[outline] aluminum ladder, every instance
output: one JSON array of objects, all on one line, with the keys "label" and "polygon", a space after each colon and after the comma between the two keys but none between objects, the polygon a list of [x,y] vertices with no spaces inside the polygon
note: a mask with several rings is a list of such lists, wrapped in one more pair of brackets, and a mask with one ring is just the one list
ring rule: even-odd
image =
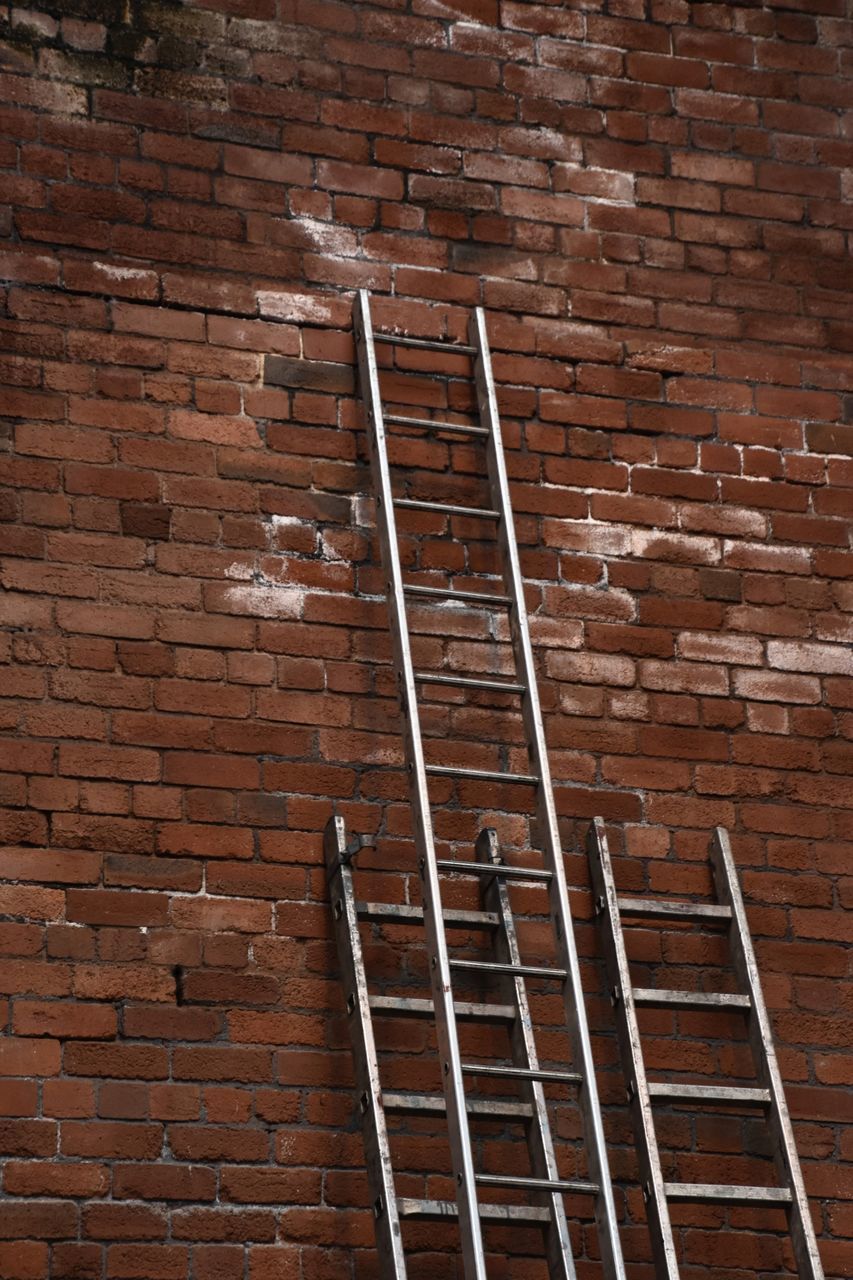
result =
[{"label": "aluminum ladder", "polygon": [[[347,999],[359,1013],[360,1029],[352,1028],[357,1072],[365,1112],[368,1164],[385,1278],[404,1276],[404,1260],[398,1245],[400,1218],[457,1215],[466,1280],[487,1280],[482,1222],[539,1222],[545,1226],[550,1274],[556,1280],[576,1280],[562,1196],[583,1189],[593,1197],[603,1275],[609,1280],[625,1280],[602,1121],[537,687],[484,314],[480,308],[471,315],[468,345],[374,333],[368,293],[360,291],[353,314],[361,391],[365,406],[376,509],[402,715],[414,835],[422,877],[423,920],[432,990],[430,1014],[434,1019],[444,1086],[443,1104],[457,1193],[455,1207],[395,1201],[372,1030],[370,998],[365,989],[352,984]],[[531,771],[523,774],[426,763],[417,688],[429,683],[512,693],[519,699]],[[492,833],[482,833],[475,861],[443,860],[437,856],[428,786],[431,775],[530,785],[535,791],[537,827],[543,862],[541,870],[511,867],[501,860]],[[447,601],[488,609],[508,610],[516,679],[510,682],[414,670],[405,599],[414,596],[440,606]],[[399,508],[486,520],[496,528],[502,579],[494,593],[407,584],[401,567],[396,517]],[[483,443],[491,507],[477,508],[395,497],[388,454],[388,426],[466,437]],[[472,362],[479,425],[383,413],[376,343],[465,356]],[[487,1175],[475,1170],[469,1121],[476,1112],[466,1096],[466,1080],[493,1074],[515,1079],[522,1088],[533,1177]],[[462,1012],[453,994],[454,975],[473,967],[500,973],[512,998],[512,1064],[501,1068],[462,1060],[457,1023]],[[500,926],[494,962],[470,961],[453,957],[446,932],[455,922],[442,903],[442,880],[450,874],[477,876],[487,889],[489,927]],[[575,1085],[591,1179],[583,1184],[558,1178],[543,1088],[545,1081],[558,1079]],[[538,882],[546,894],[559,963],[552,969],[520,962],[506,884],[512,878]],[[575,1070],[549,1073],[538,1067],[525,982],[548,979],[561,987]],[[338,937],[345,972],[358,966],[357,908],[348,896],[344,833],[329,826],[326,863],[341,885]],[[480,1203],[479,1190],[489,1186],[514,1187],[539,1201],[527,1206]]]},{"label": "aluminum ladder", "polygon": [[[711,859],[717,902],[704,904],[650,897],[618,897],[604,824],[599,818],[590,827],[587,844],[597,912],[602,923],[605,958],[634,1129],[657,1280],[680,1280],[677,1253],[668,1207],[671,1202],[782,1207],[787,1213],[794,1256],[800,1280],[824,1280],[822,1268],[776,1055],[740,886],[727,831],[716,827],[711,845]],[[653,1116],[654,1105],[692,1104],[712,1108],[756,1109],[767,1115],[779,1185],[774,1187],[667,1182],[663,1175]],[[758,1087],[663,1083],[647,1080],[637,1014],[637,1007],[677,1010],[728,1010],[745,1014]],[[622,920],[637,925],[683,922],[727,928],[730,953],[740,992],[732,994],[635,987],[631,983]]]}]

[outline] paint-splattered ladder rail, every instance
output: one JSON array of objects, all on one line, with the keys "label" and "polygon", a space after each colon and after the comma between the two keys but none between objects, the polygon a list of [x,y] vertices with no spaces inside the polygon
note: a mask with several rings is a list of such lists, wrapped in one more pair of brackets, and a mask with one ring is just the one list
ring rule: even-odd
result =
[{"label": "paint-splattered ladder rail", "polygon": [[[359,293],[354,322],[395,662],[401,698],[414,830],[423,883],[423,908],[356,903],[341,820],[330,820],[325,846],[350,1018],[383,1280],[402,1280],[406,1270],[399,1223],[407,1218],[458,1218],[466,1280],[487,1280],[482,1224],[539,1224],[544,1228],[547,1259],[552,1280],[574,1280],[576,1274],[564,1204],[566,1193],[585,1193],[593,1199],[604,1280],[625,1280],[613,1195],[535,673],[484,314],[479,308],[471,316],[469,345],[374,334],[367,293]],[[441,683],[511,693],[519,699],[531,772],[515,773],[426,763],[420,724],[418,687]],[[493,831],[480,834],[476,861],[440,860],[436,851],[428,786],[431,775],[530,785],[534,789],[542,869],[513,868],[502,860]],[[512,683],[414,670],[406,608],[407,595],[445,608],[449,602],[508,610],[515,674]],[[496,529],[502,579],[499,590],[480,592],[406,583],[401,566],[395,513],[402,508],[482,519]],[[394,497],[387,445],[388,426],[468,436],[483,444],[491,505],[480,508]],[[383,413],[376,348],[379,342],[465,356],[472,362],[479,426]],[[396,1199],[385,1114],[393,1109],[445,1117],[457,1202]],[[369,996],[358,933],[359,918],[423,923],[432,989],[432,1001],[396,1001]],[[372,1022],[381,1013],[433,1018],[444,1085],[444,1098],[382,1093]],[[515,877],[538,885],[547,897],[558,960],[553,968],[522,964],[509,901],[508,882]],[[556,983],[562,992],[575,1070],[550,1072],[539,1067],[526,983],[543,979]],[[481,1117],[520,1121],[526,1126],[532,1177],[486,1174],[475,1169],[470,1125]],[[574,1086],[582,1120],[589,1180],[559,1178],[544,1091],[550,1081]],[[464,1061],[456,1023],[458,1018],[504,1018],[511,1027],[511,1063],[501,1065]],[[453,977],[474,968],[502,981],[506,1006],[468,1006],[453,997]],[[481,882],[485,911],[466,913],[443,908],[442,885],[448,874],[474,876]],[[472,961],[453,956],[447,930],[459,925],[492,930],[494,960]],[[467,1080],[492,1076],[518,1084],[519,1102],[487,1102],[468,1097]],[[488,1187],[527,1193],[527,1204],[480,1202]]]},{"label": "paint-splattered ladder rail", "polygon": [[[601,921],[606,964],[635,1135],[657,1280],[680,1280],[677,1253],[669,1212],[670,1202],[753,1206],[776,1205],[787,1211],[794,1256],[800,1280],[823,1280],[823,1273],[778,1065],[740,886],[727,832],[718,826],[711,845],[711,862],[718,902],[706,904],[617,896],[604,823],[597,818],[589,830],[588,849],[597,912]],[[779,1183],[776,1187],[703,1184],[665,1181],[663,1174],[654,1121],[654,1104],[761,1110],[767,1117]],[[649,1082],[645,1068],[636,1007],[734,1011],[744,1014],[759,1087]],[[728,930],[731,959],[741,992],[733,994],[632,986],[623,931],[623,917],[627,923],[647,927],[653,923],[691,922],[706,927],[721,925]]]}]

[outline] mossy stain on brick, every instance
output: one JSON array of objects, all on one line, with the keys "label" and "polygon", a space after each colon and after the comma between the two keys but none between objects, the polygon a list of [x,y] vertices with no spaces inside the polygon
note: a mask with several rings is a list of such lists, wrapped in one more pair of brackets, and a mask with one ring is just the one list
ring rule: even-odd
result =
[{"label": "mossy stain on brick", "polygon": [[[224,21],[220,15],[188,12],[180,0],[157,0],[156,4],[139,0],[46,0],[41,9],[42,23],[22,21],[12,25],[8,19],[0,19],[0,64],[16,71],[29,70],[35,57],[42,76],[94,87],[129,88],[134,70],[142,68],[181,71],[198,68],[202,59],[202,43],[224,35]],[[63,19],[100,25],[103,29],[104,52],[79,51],[65,38]],[[199,99],[198,85],[188,85],[184,95],[181,80],[175,77],[168,85],[168,97]]]}]

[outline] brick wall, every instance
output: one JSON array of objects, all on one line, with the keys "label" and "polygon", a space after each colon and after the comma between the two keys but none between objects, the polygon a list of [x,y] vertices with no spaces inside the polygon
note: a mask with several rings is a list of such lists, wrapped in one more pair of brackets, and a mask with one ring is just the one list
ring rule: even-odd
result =
[{"label": "brick wall", "polygon": [[[334,803],[354,829],[383,836],[362,874],[376,893],[417,896],[385,613],[354,380],[350,319],[353,287],[375,289],[378,322],[415,335],[462,337],[470,304],[487,306],[542,690],[632,1280],[650,1277],[648,1240],[588,892],[581,837],[592,814],[607,818],[624,889],[706,894],[708,830],[718,821],[732,829],[828,1276],[853,1270],[849,941],[853,823],[850,805],[853,411],[850,229],[853,29],[844,0],[711,4],[666,0],[378,0],[377,4],[308,0],[47,0],[37,8],[0,6],[0,291],[2,632],[2,968],[0,1277],[4,1280],[310,1280],[375,1274],[360,1133],[352,1112],[348,1042],[330,935],[319,835]],[[684,1280],[791,1274],[782,1221],[747,1211],[678,1213]],[[694,1176],[757,1177],[767,1147],[756,1122],[674,1114],[664,1125],[667,1167]],[[456,610],[452,627],[425,608],[412,614],[420,661],[437,669],[499,670],[503,639],[474,614]],[[437,789],[439,839],[463,853],[485,817],[512,850],[530,841],[524,796]],[[403,541],[406,564],[426,582],[489,571],[490,547],[473,532],[412,523]],[[427,731],[488,759],[499,736],[516,759],[519,726],[505,710],[431,700]],[[651,1067],[684,1049],[693,1073],[741,1074],[743,1045],[728,1050],[713,1027],[649,1020]],[[383,374],[389,400],[457,411],[471,404],[463,381],[429,379],[423,359],[402,360]],[[693,938],[643,933],[634,959],[644,971],[675,960],[685,982],[715,980],[720,951]],[[415,445],[420,492],[477,498],[475,451]],[[389,1081],[429,1075],[424,1032],[388,1026],[383,1046]],[[368,956],[377,979],[423,981],[409,935],[372,938]],[[451,1235],[422,1229],[411,1275],[459,1275]],[[494,1274],[514,1280],[540,1275],[529,1239],[495,1240]],[[439,1143],[399,1137],[406,1189],[447,1160]],[[572,1209],[583,1280],[600,1274],[584,1205]],[[577,1129],[567,1113],[560,1133],[571,1156]],[[536,953],[543,927],[531,920],[524,936]],[[502,1142],[496,1167],[518,1159]]]}]

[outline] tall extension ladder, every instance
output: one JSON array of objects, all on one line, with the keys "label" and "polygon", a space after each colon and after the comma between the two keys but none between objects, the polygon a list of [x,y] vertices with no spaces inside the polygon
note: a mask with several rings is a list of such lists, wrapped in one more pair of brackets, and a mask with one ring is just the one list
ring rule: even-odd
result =
[{"label": "tall extension ladder", "polygon": [[[482,1221],[545,1221],[550,1272],[554,1280],[575,1280],[562,1195],[582,1185],[558,1179],[543,1089],[549,1079],[576,1084],[591,1180],[582,1187],[593,1195],[603,1273],[607,1280],[625,1280],[602,1121],[535,674],[484,315],[480,308],[471,315],[468,345],[373,333],[368,293],[358,293],[354,322],[362,395],[365,403],[378,524],[402,711],[414,833],[423,879],[423,912],[437,1042],[442,1068],[444,1099],[466,1280],[486,1280]],[[426,764],[416,690],[427,682],[508,692],[519,696],[532,773],[523,774]],[[535,789],[538,832],[545,866],[539,871],[509,867],[500,860],[491,834],[480,836],[477,862],[438,859],[428,789],[431,775],[527,784]],[[411,653],[406,608],[406,596],[508,609],[516,678],[513,683],[415,671]],[[504,590],[492,594],[406,584],[402,572],[395,517],[397,507],[480,518],[496,524]],[[491,507],[483,509],[394,497],[385,430],[391,424],[472,438],[484,443]],[[468,356],[473,362],[479,426],[383,414],[376,350],[378,342]],[[468,1119],[476,1112],[466,1097],[465,1078],[490,1075],[513,1077],[524,1087],[529,1113],[528,1141],[535,1178],[487,1175],[475,1170]],[[409,1203],[391,1204],[393,1185],[372,1034],[370,1000],[351,986],[350,998],[360,1010],[360,1028],[353,1027],[359,1085],[362,1091],[377,1228],[387,1276],[401,1280],[404,1263],[398,1244],[400,1216],[419,1216]],[[501,1068],[463,1061],[456,1022],[461,1013],[453,994],[453,974],[472,967],[501,973],[513,992],[513,1066]],[[502,960],[489,963],[453,958],[446,934],[455,914],[442,906],[442,878],[449,873],[484,876],[495,885],[489,913],[500,918],[503,936],[497,948]],[[548,968],[521,964],[505,885],[511,877],[539,881],[547,891],[559,966]],[[559,1073],[538,1068],[524,980],[540,978],[560,982],[576,1071]],[[326,853],[334,846],[344,892],[338,936],[343,952],[358,957],[357,910],[347,896],[347,872],[341,865],[343,833],[329,828]],[[478,1189],[490,1185],[527,1190],[540,1204],[521,1206],[480,1204]],[[345,969],[359,966],[358,958],[344,961]]]},{"label": "tall extension ladder", "polygon": [[[787,1212],[795,1260],[800,1280],[823,1280],[823,1273],[780,1074],[737,873],[726,830],[716,827],[710,851],[717,903],[702,904],[660,899],[617,896],[604,823],[597,818],[589,830],[588,851],[597,911],[602,922],[606,965],[616,1016],[618,1037],[635,1135],[658,1280],[679,1280],[678,1260],[668,1207],[671,1202],[783,1207]],[[654,1103],[757,1109],[766,1112],[780,1186],[770,1187],[686,1183],[664,1181],[653,1117]],[[759,1087],[664,1083],[647,1080],[636,1008],[742,1011],[745,1017]],[[707,926],[722,925],[728,928],[730,952],[741,993],[733,994],[632,987],[621,918],[635,924],[689,922]]]}]

